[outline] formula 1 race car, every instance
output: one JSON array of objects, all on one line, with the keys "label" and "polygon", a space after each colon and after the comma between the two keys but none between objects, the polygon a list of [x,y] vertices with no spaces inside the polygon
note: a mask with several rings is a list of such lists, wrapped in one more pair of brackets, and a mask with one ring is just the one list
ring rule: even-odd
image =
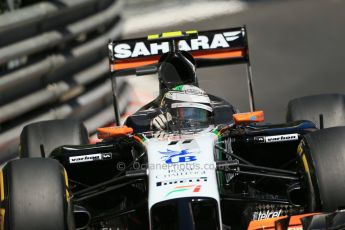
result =
[{"label": "formula 1 race car", "polygon": [[[332,229],[345,229],[345,214],[342,210],[345,206],[345,95],[333,94],[304,97],[292,100],[288,106],[287,124],[265,124],[263,111],[255,110],[246,27],[199,32],[195,31],[173,32],[151,35],[146,38],[115,41],[108,43],[111,75],[113,81],[116,124],[120,124],[116,91],[116,79],[123,76],[157,74],[161,92],[156,99],[128,118],[123,126],[98,128],[98,137],[103,140],[95,144],[89,144],[87,131],[82,123],[74,120],[62,120],[44,121],[28,125],[23,129],[20,139],[20,158],[7,163],[0,172],[1,229],[25,230],[54,229],[154,229]],[[251,112],[240,113],[229,103],[198,88],[196,67],[208,67],[217,65],[242,63],[247,65],[249,95]]]}]

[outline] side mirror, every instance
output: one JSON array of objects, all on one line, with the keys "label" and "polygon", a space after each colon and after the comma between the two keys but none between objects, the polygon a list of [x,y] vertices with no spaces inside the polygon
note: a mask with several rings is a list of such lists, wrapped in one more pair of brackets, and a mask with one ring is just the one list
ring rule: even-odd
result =
[{"label": "side mirror", "polygon": [[262,122],[264,121],[264,112],[262,111],[255,111],[253,112],[241,113],[233,114],[233,119],[236,125],[242,124],[246,124]]}]

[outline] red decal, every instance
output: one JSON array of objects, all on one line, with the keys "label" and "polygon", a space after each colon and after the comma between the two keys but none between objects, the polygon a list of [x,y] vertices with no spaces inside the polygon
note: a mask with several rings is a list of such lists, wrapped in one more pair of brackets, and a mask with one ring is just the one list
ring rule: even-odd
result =
[{"label": "red decal", "polygon": [[201,185],[197,185],[194,189],[193,192],[199,192],[201,188]]}]

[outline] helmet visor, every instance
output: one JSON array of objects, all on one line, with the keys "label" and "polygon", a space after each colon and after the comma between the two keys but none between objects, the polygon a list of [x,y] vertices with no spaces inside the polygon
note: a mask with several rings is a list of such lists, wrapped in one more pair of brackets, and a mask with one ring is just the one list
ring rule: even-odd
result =
[{"label": "helmet visor", "polygon": [[176,108],[179,119],[187,121],[192,120],[192,121],[201,122],[208,122],[209,115],[209,111],[200,108],[186,107],[179,107],[181,108]]}]

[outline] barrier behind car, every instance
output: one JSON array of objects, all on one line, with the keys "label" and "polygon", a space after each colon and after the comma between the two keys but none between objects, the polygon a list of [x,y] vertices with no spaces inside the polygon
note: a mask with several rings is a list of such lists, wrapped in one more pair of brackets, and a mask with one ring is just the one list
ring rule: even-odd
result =
[{"label": "barrier behind car", "polygon": [[[63,0],[51,2],[43,2],[8,13],[0,15],[0,160],[10,159],[15,156],[18,144],[18,138],[23,126],[29,123],[42,120],[69,118],[79,118],[83,120],[91,133],[95,131],[96,127],[109,123],[113,118],[111,85],[108,74],[107,50],[106,45],[109,39],[114,39],[120,36],[122,22],[121,17],[124,1],[118,0]],[[125,93],[127,89],[126,81],[120,81],[118,85],[120,93]],[[96,119],[105,112],[110,113],[106,120]],[[124,109],[126,103],[120,103]]]}]

